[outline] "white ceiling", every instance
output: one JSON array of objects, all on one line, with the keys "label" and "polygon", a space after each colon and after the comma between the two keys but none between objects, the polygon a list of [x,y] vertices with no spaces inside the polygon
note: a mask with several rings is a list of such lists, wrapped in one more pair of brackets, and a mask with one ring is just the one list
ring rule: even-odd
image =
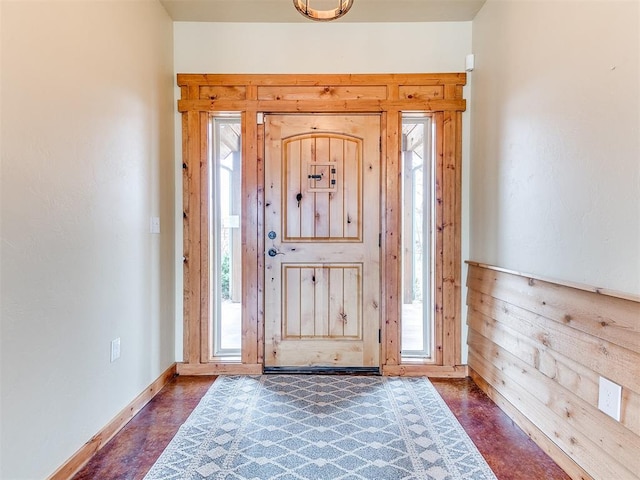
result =
[{"label": "white ceiling", "polygon": [[[174,21],[227,22],[311,22],[296,11],[292,0],[160,0]],[[344,17],[334,22],[419,22],[442,21],[469,21],[473,19],[486,0],[355,0],[352,9]],[[336,8],[338,0],[310,0],[310,6],[317,9]]]}]

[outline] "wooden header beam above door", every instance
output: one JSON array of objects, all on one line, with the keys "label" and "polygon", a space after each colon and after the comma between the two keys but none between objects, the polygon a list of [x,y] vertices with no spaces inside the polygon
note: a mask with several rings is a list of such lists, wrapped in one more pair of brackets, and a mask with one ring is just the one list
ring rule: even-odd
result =
[{"label": "wooden header beam above door", "polygon": [[382,112],[390,110],[409,111],[465,111],[467,102],[462,98],[462,88],[466,82],[466,73],[447,73],[443,74],[364,74],[344,75],[340,74],[306,75],[234,75],[178,74],[178,84],[183,91],[177,107],[180,112],[195,111],[236,111],[253,110],[264,112]]}]

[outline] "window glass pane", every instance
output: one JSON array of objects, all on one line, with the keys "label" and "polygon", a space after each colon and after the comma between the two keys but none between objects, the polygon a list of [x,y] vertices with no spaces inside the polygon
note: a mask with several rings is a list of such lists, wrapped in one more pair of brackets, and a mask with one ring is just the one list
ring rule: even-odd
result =
[{"label": "window glass pane", "polygon": [[212,326],[212,350],[214,356],[239,356],[241,351],[241,287],[242,283],[241,238],[241,169],[242,165],[241,152],[241,123],[239,115],[231,117],[214,117],[211,126],[212,150],[211,154],[210,183],[211,200],[210,217],[210,278],[211,290],[210,315]]},{"label": "window glass pane", "polygon": [[431,144],[431,119],[427,117],[417,117],[403,116],[402,128],[403,138],[402,166],[403,170],[402,193],[403,246],[402,251],[402,323],[401,342],[402,358],[410,357],[427,358],[431,356],[431,348],[433,313],[431,301],[433,262],[432,246],[433,196],[432,180],[433,166]]}]

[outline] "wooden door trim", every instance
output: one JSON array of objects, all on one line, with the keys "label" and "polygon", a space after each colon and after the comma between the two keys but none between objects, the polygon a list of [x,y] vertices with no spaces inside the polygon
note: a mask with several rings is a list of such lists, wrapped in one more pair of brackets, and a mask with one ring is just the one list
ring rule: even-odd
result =
[{"label": "wooden door trim", "polygon": [[[177,109],[182,113],[184,228],[184,362],[178,365],[178,371],[204,374],[261,372],[264,356],[264,320],[263,316],[264,284],[264,235],[263,128],[257,121],[257,113],[382,113],[381,146],[383,160],[381,201],[383,238],[382,263],[386,275],[382,283],[382,366],[384,374],[401,375],[426,374],[432,375],[465,376],[466,369],[460,366],[461,304],[460,294],[461,268],[460,248],[461,202],[461,115],[467,106],[461,91],[466,82],[466,73],[445,73],[441,74],[230,75],[220,74],[178,74],[177,79],[182,92]],[[400,234],[400,182],[401,114],[410,111],[428,112],[435,118],[438,204],[436,211],[436,346],[434,360],[422,364],[403,364],[400,354]],[[206,177],[209,143],[207,124],[211,115],[230,111],[242,113],[243,194],[244,202],[242,242],[243,248],[243,347],[240,363],[226,363],[211,356],[208,328],[207,227],[208,197],[202,190]]]}]

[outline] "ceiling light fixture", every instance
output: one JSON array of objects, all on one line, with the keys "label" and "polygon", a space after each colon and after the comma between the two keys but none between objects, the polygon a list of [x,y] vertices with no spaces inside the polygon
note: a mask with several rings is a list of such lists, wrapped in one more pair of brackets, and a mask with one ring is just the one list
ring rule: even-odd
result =
[{"label": "ceiling light fixture", "polygon": [[331,21],[340,18],[348,12],[352,6],[354,0],[337,0],[338,4],[337,8],[325,10],[320,10],[310,7],[311,0],[293,0],[295,8],[305,17],[316,21]]}]

